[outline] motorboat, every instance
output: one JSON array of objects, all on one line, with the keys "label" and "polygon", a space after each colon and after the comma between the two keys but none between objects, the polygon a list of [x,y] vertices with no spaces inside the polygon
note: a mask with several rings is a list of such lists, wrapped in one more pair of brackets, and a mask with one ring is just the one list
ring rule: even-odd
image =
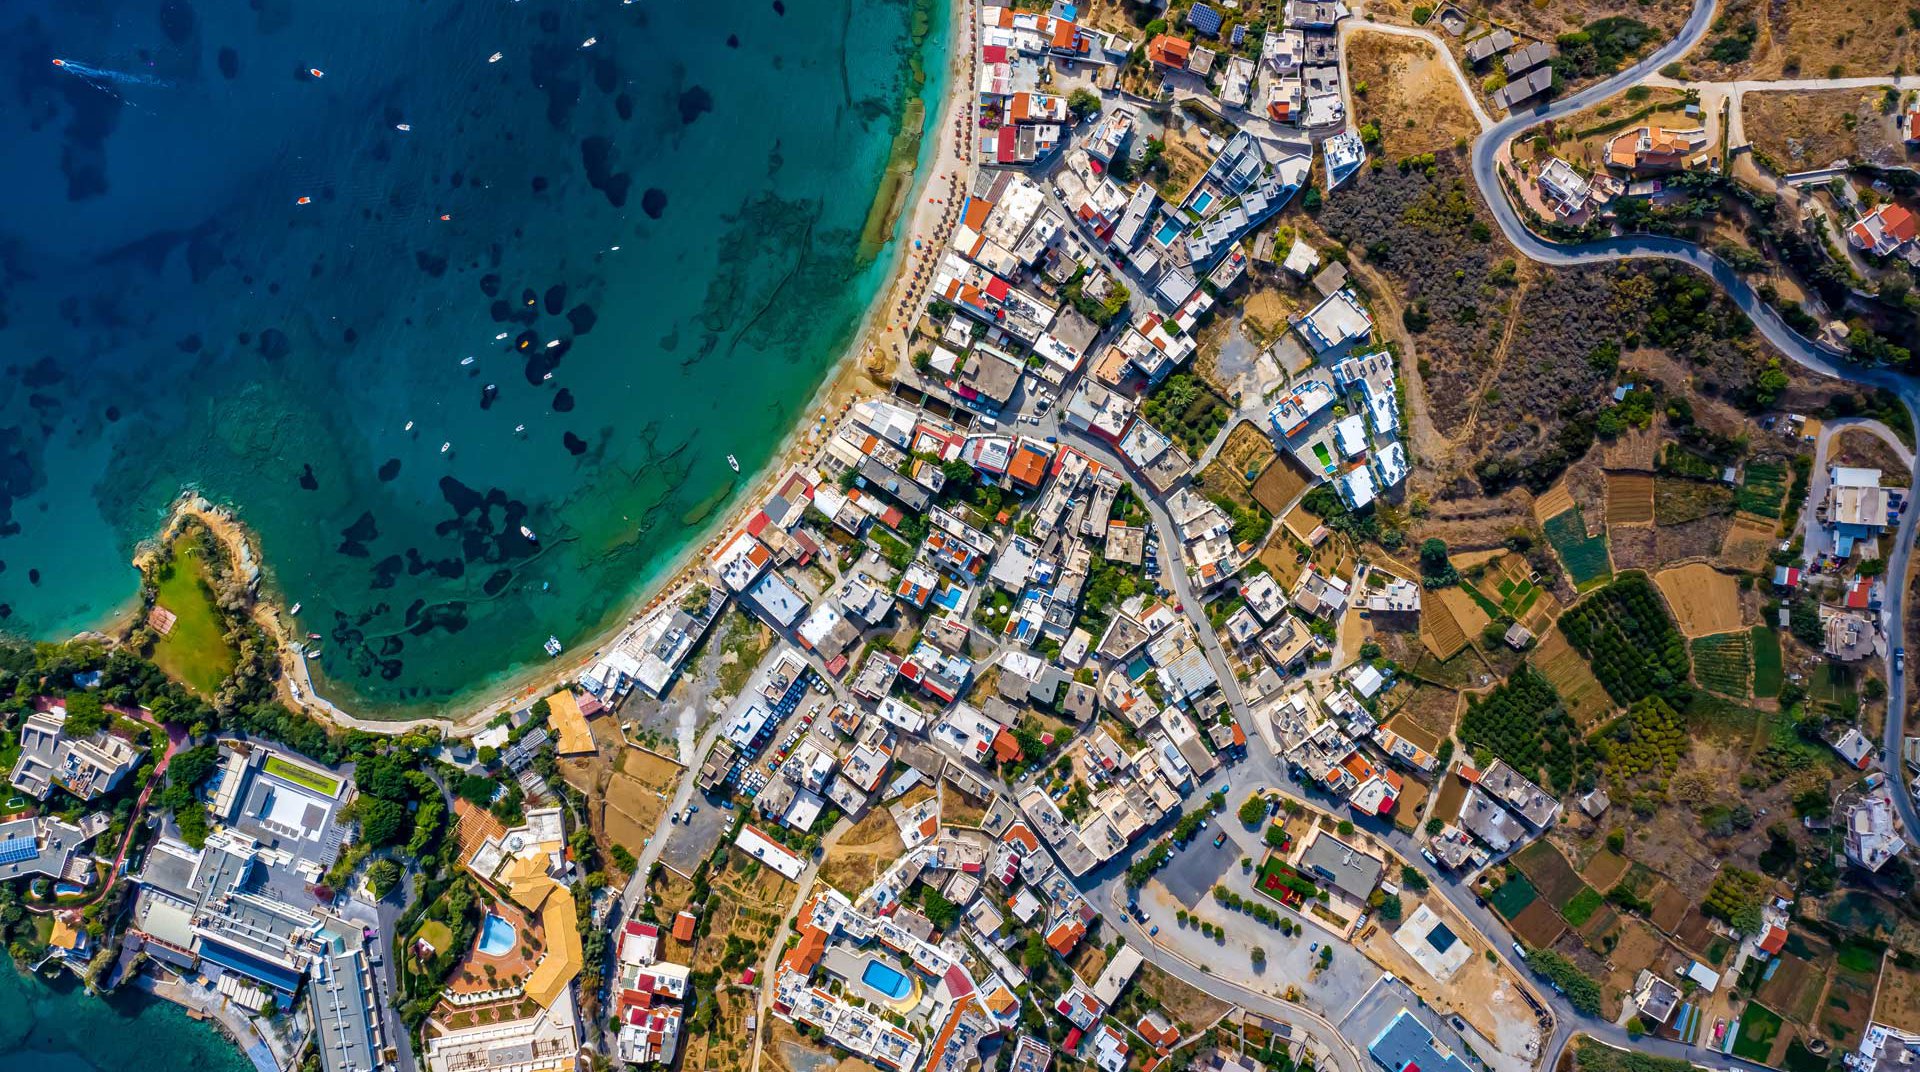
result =
[{"label": "motorboat", "polygon": [[300,601],[293,604],[289,610],[289,615],[298,615],[300,612],[303,605]]},{"label": "motorboat", "polygon": [[726,460],[731,469],[736,473],[740,472],[740,466],[734,455],[728,453]]},{"label": "motorboat", "polygon": [[518,528],[520,533],[527,541],[538,543],[538,538],[535,532],[525,525],[523,525]]},{"label": "motorboat", "polygon": [[490,64],[499,62],[503,57],[503,53],[496,51],[487,59]]},{"label": "motorboat", "polygon": [[473,364],[476,359],[472,354],[463,358],[460,363],[463,366],[469,366]]},{"label": "motorboat", "polygon": [[557,636],[550,635],[544,645],[544,650],[548,653],[550,657],[557,657],[561,654],[563,647]]},{"label": "motorboat", "polygon": [[450,450],[450,441],[445,441],[440,448],[440,453],[445,454]]}]

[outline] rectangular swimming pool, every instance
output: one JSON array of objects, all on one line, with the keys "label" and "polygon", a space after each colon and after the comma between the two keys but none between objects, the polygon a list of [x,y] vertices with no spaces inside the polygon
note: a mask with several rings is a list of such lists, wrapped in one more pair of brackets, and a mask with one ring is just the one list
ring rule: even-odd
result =
[{"label": "rectangular swimming pool", "polygon": [[1170,246],[1174,240],[1179,234],[1181,229],[1178,223],[1169,217],[1160,227],[1154,235],[1155,240],[1164,246]]},{"label": "rectangular swimming pool", "polygon": [[1213,195],[1209,192],[1203,191],[1195,197],[1191,207],[1195,213],[1204,214],[1213,201]]},{"label": "rectangular swimming pool", "polygon": [[912,982],[897,969],[877,959],[871,959],[862,969],[861,982],[878,993],[896,1001],[902,1000],[912,993]]}]

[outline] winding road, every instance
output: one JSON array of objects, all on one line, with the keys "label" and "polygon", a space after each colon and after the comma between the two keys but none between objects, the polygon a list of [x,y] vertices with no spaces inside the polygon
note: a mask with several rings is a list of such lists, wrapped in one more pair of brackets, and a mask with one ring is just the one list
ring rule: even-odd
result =
[{"label": "winding road", "polygon": [[[1711,28],[1715,0],[1696,0],[1687,22],[1672,40],[1611,78],[1530,111],[1515,113],[1481,134],[1473,143],[1471,173],[1505,238],[1526,257],[1545,264],[1567,266],[1637,258],[1658,258],[1686,263],[1710,276],[1780,352],[1809,370],[1844,381],[1887,390],[1899,397],[1916,425],[1920,425],[1920,381],[1888,369],[1850,364],[1842,355],[1795,332],[1736,270],[1694,242],[1666,236],[1635,234],[1578,244],[1551,243],[1529,230],[1507,196],[1496,159],[1502,146],[1532,127],[1602,102],[1632,85],[1645,81],[1662,67],[1690,52]],[[1902,517],[1886,574],[1890,581],[1881,617],[1891,650],[1903,644],[1906,579],[1915,536],[1916,511],[1908,510]],[[1890,653],[1886,667],[1889,705],[1883,744],[1883,761],[1898,782],[1903,782],[1900,757],[1907,703],[1907,683],[1903,668],[1896,667]],[[1908,792],[1892,794],[1909,835],[1920,833],[1920,813]]]}]

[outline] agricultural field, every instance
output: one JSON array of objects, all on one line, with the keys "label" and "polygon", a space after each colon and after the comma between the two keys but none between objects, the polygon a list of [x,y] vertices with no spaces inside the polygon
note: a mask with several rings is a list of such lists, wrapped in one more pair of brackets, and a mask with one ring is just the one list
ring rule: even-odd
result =
[{"label": "agricultural field", "polygon": [[1514,856],[1514,863],[1527,877],[1541,896],[1556,910],[1562,910],[1583,891],[1589,889],[1558,849],[1549,840],[1535,840]]},{"label": "agricultural field", "polygon": [[1739,629],[1742,625],[1739,587],[1736,579],[1700,562],[1660,571],[1653,579],[1672,608],[1682,632],[1692,638]]},{"label": "agricultural field", "polygon": [[1437,660],[1444,662],[1451,659],[1468,645],[1469,636],[1446,602],[1439,599],[1424,600],[1420,619],[1419,634],[1422,642]]},{"label": "agricultural field", "polygon": [[1556,628],[1542,636],[1532,656],[1533,664],[1553,686],[1583,732],[1590,728],[1613,709],[1613,703],[1602,684],[1594,675],[1586,660],[1570,644],[1563,633]]},{"label": "agricultural field", "polygon": [[1487,895],[1488,902],[1501,917],[1510,921],[1538,899],[1538,890],[1520,874],[1506,879],[1501,885]]},{"label": "agricultural field", "polygon": [[1660,696],[1650,695],[1635,702],[1626,716],[1613,722],[1594,739],[1594,747],[1617,791],[1624,795],[1638,779],[1651,776],[1657,782],[1672,774],[1688,747],[1687,735],[1678,714]]},{"label": "agricultural field", "polygon": [[1721,564],[1736,570],[1749,572],[1764,569],[1776,544],[1776,524],[1763,519],[1738,514],[1726,534],[1719,555]]},{"label": "agricultural field", "polygon": [[1550,784],[1562,792],[1574,785],[1584,760],[1575,733],[1576,728],[1548,680],[1529,665],[1524,665],[1486,696],[1472,698],[1460,722],[1459,737],[1469,748],[1486,750],[1532,779],[1544,768],[1548,771]]},{"label": "agricultural field", "polygon": [[1651,474],[1639,472],[1608,472],[1606,478],[1606,518],[1609,525],[1649,523],[1655,519],[1655,479]]},{"label": "agricultural field", "polygon": [[1583,590],[1608,578],[1612,574],[1605,531],[1590,536],[1578,505],[1548,519],[1543,526],[1547,538],[1559,556],[1576,590]]},{"label": "agricultural field", "polygon": [[1760,517],[1778,520],[1782,512],[1782,504],[1792,478],[1791,467],[1782,460],[1755,460],[1747,461],[1735,494],[1735,509]]},{"label": "agricultural field", "polygon": [[1782,1029],[1782,1020],[1780,1016],[1756,1002],[1749,1002],[1741,1016],[1739,1034],[1730,1050],[1733,1055],[1762,1064],[1768,1063],[1777,1037]]},{"label": "agricultural field", "polygon": [[1784,683],[1783,655],[1778,635],[1772,628],[1764,625],[1755,625],[1750,632],[1752,667],[1753,671],[1752,690],[1755,697],[1768,698],[1777,696]]},{"label": "agricultural field", "polygon": [[1690,668],[1686,647],[1653,587],[1642,574],[1632,574],[1613,582],[1563,614],[1558,625],[1574,648],[1587,658],[1594,673],[1616,703],[1625,704],[1658,692],[1666,692],[1687,679]]},{"label": "agricultural field", "polygon": [[1662,476],[1654,480],[1654,519],[1657,525],[1675,525],[1733,512],[1733,491],[1720,484]]},{"label": "agricultural field", "polygon": [[1244,507],[1254,507],[1259,501],[1252,489],[1262,473],[1276,458],[1271,442],[1252,422],[1244,421],[1233,427],[1212,463],[1194,478],[1202,494],[1209,498],[1223,497]]},{"label": "agricultural field", "polygon": [[1747,699],[1749,677],[1753,669],[1752,636],[1745,632],[1734,632],[1696,638],[1691,643],[1695,680],[1708,691],[1736,700]]}]

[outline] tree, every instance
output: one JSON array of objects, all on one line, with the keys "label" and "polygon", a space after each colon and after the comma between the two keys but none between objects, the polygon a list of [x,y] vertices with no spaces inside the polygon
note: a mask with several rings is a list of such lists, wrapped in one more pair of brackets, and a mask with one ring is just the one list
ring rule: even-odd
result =
[{"label": "tree", "polygon": [[1345,819],[1341,819],[1337,825],[1337,832],[1342,836],[1351,836],[1355,831],[1355,827],[1351,820]]},{"label": "tree", "polygon": [[637,867],[637,861],[631,852],[622,845],[614,844],[610,849],[608,855],[617,870],[628,875],[634,874]]},{"label": "tree", "polygon": [[383,899],[400,884],[403,873],[400,864],[393,860],[382,858],[369,866],[367,880],[370,888],[376,898]]},{"label": "tree", "polygon": [[97,692],[87,691],[69,695],[65,699],[67,718],[64,729],[70,737],[85,738],[106,729],[110,719]]},{"label": "tree", "polygon": [[1430,884],[1424,875],[1411,865],[1403,865],[1401,869],[1401,886],[1416,893],[1427,890]]},{"label": "tree", "polygon": [[1250,827],[1257,825],[1265,818],[1267,811],[1267,805],[1264,799],[1258,794],[1250,794],[1239,808],[1237,815],[1240,821]]},{"label": "tree", "polygon": [[1074,90],[1068,95],[1068,107],[1075,114],[1083,117],[1102,111],[1102,100],[1097,94],[1086,88],[1082,87]]},{"label": "tree", "polygon": [[389,800],[369,796],[362,799],[358,807],[358,816],[365,841],[376,848],[397,843],[402,839],[406,829],[407,814],[403,805]]},{"label": "tree", "polygon": [[1267,956],[1266,952],[1263,947],[1255,946],[1250,951],[1250,956],[1252,964],[1257,967],[1262,965],[1266,962]]}]

